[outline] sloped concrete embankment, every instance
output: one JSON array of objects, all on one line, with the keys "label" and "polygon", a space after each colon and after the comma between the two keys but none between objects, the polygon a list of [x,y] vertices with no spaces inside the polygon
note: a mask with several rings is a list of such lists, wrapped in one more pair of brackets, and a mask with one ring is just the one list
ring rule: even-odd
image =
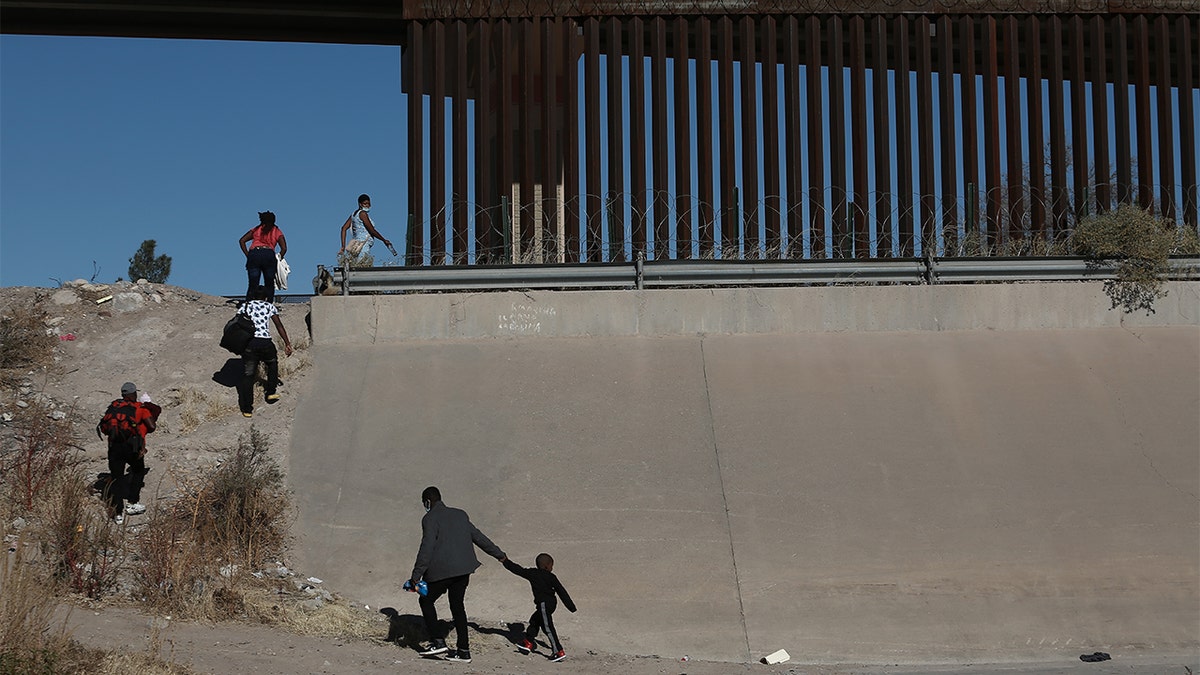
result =
[{"label": "sloped concrete embankment", "polygon": [[[435,483],[513,558],[528,565],[538,552],[549,551],[581,611],[556,618],[570,647],[743,662],[782,647],[798,661],[834,663],[959,663],[971,661],[1062,661],[1096,649],[1124,654],[1196,653],[1200,612],[1200,347],[1195,285],[1172,284],[1172,302],[1150,317],[1120,317],[1095,284],[1045,284],[942,289],[939,302],[890,288],[388,296],[314,299],[315,387],[298,411],[289,472],[300,502],[301,564],[350,597],[416,615],[416,603],[397,586],[408,575],[420,535],[420,490]],[[530,612],[527,585],[486,558],[467,595],[471,616],[490,621],[524,621]]]}]

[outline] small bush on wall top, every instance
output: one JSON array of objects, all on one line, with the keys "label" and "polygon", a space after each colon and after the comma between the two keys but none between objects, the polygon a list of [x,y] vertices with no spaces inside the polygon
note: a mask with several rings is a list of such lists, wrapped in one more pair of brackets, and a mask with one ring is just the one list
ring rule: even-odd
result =
[{"label": "small bush on wall top", "polygon": [[1105,289],[1112,302],[1113,309],[1119,306],[1127,313],[1142,310],[1151,315],[1155,300],[1166,296],[1166,291],[1161,288],[1169,270],[1169,255],[1194,255],[1200,252],[1200,243],[1194,230],[1181,227],[1150,212],[1129,204],[1122,204],[1117,209],[1091,216],[1081,221],[1074,233],[1073,240],[1077,253],[1101,262],[1111,262],[1116,264],[1116,278],[1105,282]]}]

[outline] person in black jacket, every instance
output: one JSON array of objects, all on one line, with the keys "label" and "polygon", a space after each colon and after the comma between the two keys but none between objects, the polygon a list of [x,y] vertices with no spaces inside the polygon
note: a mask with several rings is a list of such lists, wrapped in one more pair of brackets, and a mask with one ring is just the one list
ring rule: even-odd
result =
[{"label": "person in black jacket", "polygon": [[529,581],[534,598],[535,610],[529,619],[522,643],[517,648],[524,654],[528,654],[536,649],[534,640],[540,629],[544,630],[550,645],[552,661],[557,662],[564,660],[566,655],[553,623],[553,613],[557,606],[557,598],[561,598],[564,605],[572,613],[576,612],[576,607],[566,590],[553,572],[554,562],[553,557],[546,553],[540,553],[535,560],[536,568],[524,568],[505,558],[501,562],[509,571]]},{"label": "person in black jacket", "polygon": [[[430,485],[422,492],[422,499],[426,512],[422,520],[422,539],[407,589],[416,593],[418,582],[425,580],[428,592],[418,600],[431,644],[418,651],[423,657],[446,653],[446,660],[470,663],[471,659],[469,650],[468,627],[464,601],[470,575],[481,565],[475,555],[473,545],[499,560],[506,559],[505,553],[473,525],[465,511],[447,506],[442,502],[439,489]],[[434,602],[447,592],[457,638],[456,650],[447,650],[445,636],[437,633],[437,615]]]}]

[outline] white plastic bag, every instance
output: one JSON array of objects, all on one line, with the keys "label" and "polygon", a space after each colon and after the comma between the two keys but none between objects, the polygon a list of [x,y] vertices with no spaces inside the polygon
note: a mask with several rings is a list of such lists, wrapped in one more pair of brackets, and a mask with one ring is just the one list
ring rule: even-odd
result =
[{"label": "white plastic bag", "polygon": [[276,290],[287,290],[287,278],[290,273],[290,267],[282,257],[276,252],[277,264],[277,269],[275,279],[275,286]]}]

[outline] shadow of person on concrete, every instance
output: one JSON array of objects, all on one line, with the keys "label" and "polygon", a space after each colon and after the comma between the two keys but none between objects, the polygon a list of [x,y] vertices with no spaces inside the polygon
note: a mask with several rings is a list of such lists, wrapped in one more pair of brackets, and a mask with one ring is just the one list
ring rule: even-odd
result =
[{"label": "shadow of person on concrete", "polygon": [[228,388],[232,388],[236,387],[243,375],[244,370],[242,357],[232,357],[225,362],[221,369],[213,374],[212,380],[217,383]]}]

